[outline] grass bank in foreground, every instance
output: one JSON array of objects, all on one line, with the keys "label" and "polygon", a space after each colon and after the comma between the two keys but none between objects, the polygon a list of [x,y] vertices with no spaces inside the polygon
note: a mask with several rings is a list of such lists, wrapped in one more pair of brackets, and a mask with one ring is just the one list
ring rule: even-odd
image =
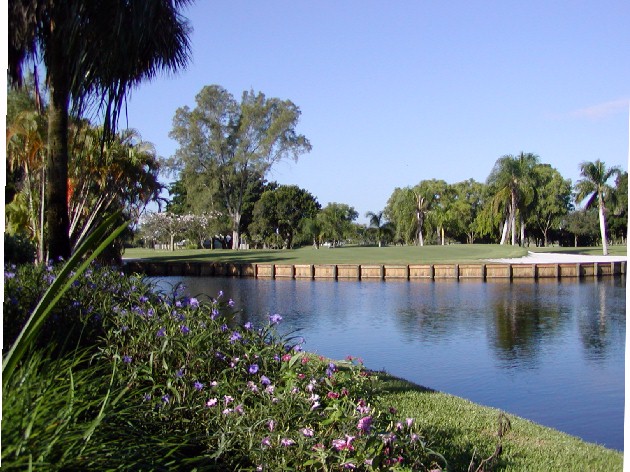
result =
[{"label": "grass bank in foreground", "polygon": [[498,435],[499,410],[478,405],[464,399],[447,394],[430,390],[387,375],[380,375],[384,387],[388,392],[384,399],[386,403],[396,405],[400,416],[416,418],[419,426],[430,439],[429,447],[443,452],[449,461],[449,471],[467,471],[473,456],[476,470],[481,461],[493,455],[498,444],[502,444],[501,453],[492,467],[484,470],[505,471],[539,471],[546,470],[569,471],[621,471],[623,467],[623,453],[594,444],[585,442],[578,438],[509,414],[510,428],[500,441]]},{"label": "grass bank in foreground", "polygon": [[[601,255],[601,248],[563,248],[559,247],[545,248],[530,247],[526,248],[497,245],[476,244],[470,245],[457,244],[444,246],[399,246],[377,247],[347,246],[333,249],[306,247],[290,250],[227,250],[185,249],[173,251],[135,248],[126,250],[123,258],[128,259],[144,259],[165,262],[188,261],[211,262],[271,263],[284,264],[428,264],[451,263],[469,263],[478,262],[488,259],[516,258],[526,256],[528,251],[543,252],[560,252],[574,254],[582,254]],[[609,255],[626,255],[626,246],[611,246]]]}]

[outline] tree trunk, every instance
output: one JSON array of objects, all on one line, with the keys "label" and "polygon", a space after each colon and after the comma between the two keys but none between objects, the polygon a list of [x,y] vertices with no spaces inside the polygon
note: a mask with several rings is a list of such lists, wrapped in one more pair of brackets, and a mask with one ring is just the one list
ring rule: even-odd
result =
[{"label": "tree trunk", "polygon": [[240,236],[239,228],[240,224],[241,216],[240,212],[235,212],[231,215],[232,219],[232,250],[239,250]]},{"label": "tree trunk", "polygon": [[600,195],[599,200],[599,219],[600,229],[602,241],[603,251],[603,255],[608,255],[608,248],[606,234],[605,206]]},{"label": "tree trunk", "polygon": [[506,243],[508,233],[509,225],[509,215],[508,215],[503,225],[502,231],[502,235],[500,243],[502,245]]},{"label": "tree trunk", "polygon": [[525,243],[525,233],[526,225],[523,219],[522,215],[521,214],[520,221],[520,246],[523,247],[524,247]]},{"label": "tree trunk", "polygon": [[46,211],[47,233],[47,247],[49,259],[56,260],[60,257],[66,259],[70,256],[69,223],[68,212],[68,120],[69,92],[61,87],[52,88],[48,114],[48,126],[49,148],[46,161]]}]

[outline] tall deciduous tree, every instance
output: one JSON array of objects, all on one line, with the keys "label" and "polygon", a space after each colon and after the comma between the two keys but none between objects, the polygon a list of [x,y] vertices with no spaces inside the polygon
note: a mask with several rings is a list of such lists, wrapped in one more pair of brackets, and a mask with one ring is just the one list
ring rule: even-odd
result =
[{"label": "tall deciduous tree", "polygon": [[239,104],[232,95],[220,86],[205,86],[196,97],[196,107],[192,110],[188,107],[178,108],[170,135],[180,146],[171,160],[172,169],[181,171],[180,177],[185,183],[189,195],[193,187],[206,192],[216,205],[221,204],[232,220],[232,242],[234,250],[239,247],[243,207],[248,188],[254,181],[262,179],[276,162],[286,158],[298,159],[299,155],[311,150],[311,145],[305,136],[295,133],[301,111],[292,101],[265,97],[263,93],[244,92]]},{"label": "tall deciduous tree", "polygon": [[352,223],[358,216],[358,212],[352,207],[346,204],[333,202],[329,204],[319,212],[318,218],[321,223],[321,231],[320,235],[324,238],[330,240],[333,246],[338,245],[344,238],[349,237],[352,231]]},{"label": "tall deciduous tree", "polygon": [[67,199],[68,191],[68,133],[71,113],[80,116],[91,108],[102,111],[105,130],[114,129],[129,89],[163,69],[174,71],[186,65],[189,55],[188,26],[178,10],[190,0],[71,0],[9,0],[8,11],[9,32],[8,53],[9,74],[14,85],[21,85],[27,61],[43,61],[49,97],[48,122],[48,150],[46,162],[46,213],[48,252],[51,258],[68,257],[71,253]]},{"label": "tall deciduous tree", "polygon": [[533,180],[537,190],[535,199],[532,205],[529,215],[529,220],[533,226],[541,231],[543,238],[543,245],[547,247],[549,240],[549,231],[554,227],[558,227],[562,218],[572,209],[571,198],[572,185],[570,179],[564,179],[560,173],[548,164],[539,164],[533,168]]},{"label": "tall deciduous tree", "polygon": [[276,235],[280,238],[282,247],[289,248],[293,247],[295,234],[299,231],[302,220],[306,218],[315,218],[321,206],[315,197],[307,191],[294,185],[282,185],[275,188],[265,191],[254,206],[252,223],[249,227],[250,235],[264,242],[271,236]]},{"label": "tall deciduous tree", "polygon": [[597,206],[598,210],[600,230],[604,255],[608,255],[608,249],[606,229],[606,215],[607,211],[606,204],[610,201],[614,194],[614,189],[607,183],[612,177],[620,175],[620,169],[617,167],[606,168],[606,164],[598,159],[594,162],[584,162],[580,164],[580,170],[582,178],[576,183],[576,202],[582,202],[586,200],[585,207],[586,209]]},{"label": "tall deciduous tree", "polygon": [[417,212],[418,204],[418,197],[409,186],[404,188],[395,188],[387,203],[386,207],[384,210],[384,216],[395,226],[395,238],[407,244],[411,244],[417,241],[418,229],[418,216]]}]

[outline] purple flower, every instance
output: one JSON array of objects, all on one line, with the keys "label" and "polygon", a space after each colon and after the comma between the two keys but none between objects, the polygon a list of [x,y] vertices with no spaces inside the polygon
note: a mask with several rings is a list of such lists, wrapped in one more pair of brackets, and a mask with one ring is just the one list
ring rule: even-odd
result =
[{"label": "purple flower", "polygon": [[242,335],[236,331],[233,331],[231,336],[229,341],[233,343],[242,339]]},{"label": "purple flower", "polygon": [[123,362],[126,363],[131,363],[132,361],[132,357],[127,355],[123,356]]},{"label": "purple flower", "polygon": [[199,391],[203,390],[204,384],[198,381],[195,381],[194,386],[195,389]]},{"label": "purple flower", "polygon": [[211,319],[213,320],[217,318],[220,314],[219,310],[215,307],[213,307],[211,314]]},{"label": "purple flower", "polygon": [[15,277],[15,273],[11,272],[5,272],[4,275],[6,279],[11,279]]},{"label": "purple flower", "polygon": [[168,404],[170,401],[170,395],[166,394],[162,396],[162,400],[163,402]]},{"label": "purple flower", "polygon": [[190,333],[190,328],[185,325],[181,325],[180,328],[181,332],[185,335]]},{"label": "purple flower", "polygon": [[295,444],[295,441],[289,438],[282,438],[280,444],[285,447],[287,447]]},{"label": "purple flower", "polygon": [[252,375],[257,373],[259,369],[259,367],[257,364],[254,364],[250,365],[248,370],[249,374],[253,374]]},{"label": "purple flower", "polygon": [[264,375],[262,375],[260,379],[262,385],[267,386],[271,384],[271,380],[267,377]]},{"label": "purple flower", "polygon": [[314,435],[314,430],[310,428],[304,428],[300,430],[304,436],[309,437],[313,437]]},{"label": "purple flower", "polygon": [[264,447],[270,447],[271,445],[271,441],[270,437],[266,437],[261,441],[261,445]]},{"label": "purple flower", "polygon": [[143,295],[139,299],[140,303],[144,303],[148,302],[149,298]]},{"label": "purple flower", "polygon": [[235,302],[231,299],[229,299],[228,304],[228,306],[233,307],[235,306]]},{"label": "purple flower", "polygon": [[181,368],[177,370],[176,375],[177,378],[180,378],[184,376],[184,373],[183,368]]},{"label": "purple flower", "polygon": [[357,427],[362,433],[367,434],[370,432],[372,425],[372,417],[370,416],[365,416],[358,421]]},{"label": "purple flower", "polygon": [[194,298],[190,298],[189,303],[190,306],[196,308],[200,306],[198,299]]},{"label": "purple flower", "polygon": [[244,324],[244,328],[248,330],[251,330],[253,326],[251,322],[247,322]]},{"label": "purple flower", "polygon": [[159,329],[156,335],[158,337],[164,337],[166,333],[165,329],[163,327]]},{"label": "purple flower", "polygon": [[269,316],[269,320],[272,325],[280,323],[281,320],[282,322],[282,316],[278,314],[274,314]]},{"label": "purple flower", "polygon": [[218,298],[221,298],[224,294],[224,293],[221,289],[218,293]]}]

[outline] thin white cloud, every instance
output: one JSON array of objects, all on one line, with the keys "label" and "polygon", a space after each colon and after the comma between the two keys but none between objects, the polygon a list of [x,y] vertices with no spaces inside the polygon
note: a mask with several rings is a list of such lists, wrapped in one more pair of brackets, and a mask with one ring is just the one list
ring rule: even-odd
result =
[{"label": "thin white cloud", "polygon": [[630,100],[624,98],[612,101],[605,102],[569,112],[569,116],[574,118],[601,119],[618,113],[624,111],[628,111],[630,103]]}]

